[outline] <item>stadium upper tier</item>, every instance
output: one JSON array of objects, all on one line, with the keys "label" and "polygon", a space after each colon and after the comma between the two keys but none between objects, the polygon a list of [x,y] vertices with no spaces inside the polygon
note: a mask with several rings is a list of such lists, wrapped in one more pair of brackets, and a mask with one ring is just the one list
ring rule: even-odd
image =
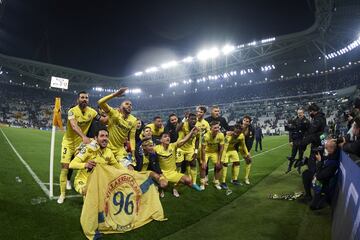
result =
[{"label": "stadium upper tier", "polygon": [[272,36],[247,43],[221,43],[217,46],[211,46],[189,56],[180,56],[176,59],[169,59],[167,63],[154,61],[154,65],[144,69],[132,69],[131,73],[138,72],[125,77],[111,77],[44,63],[12,57],[0,54],[0,63],[3,67],[23,76],[25,84],[37,85],[44,88],[49,88],[51,75],[69,79],[69,92],[78,91],[84,89],[93,90],[116,89],[123,85],[132,88],[141,88],[143,93],[148,96],[165,95],[172,92],[173,87],[182,91],[190,92],[204,87],[215,82],[223,82],[223,86],[229,83],[242,85],[251,84],[267,81],[277,81],[300,76],[302,77],[315,74],[324,74],[335,68],[347,65],[350,62],[359,62],[359,51],[360,41],[359,37],[360,13],[359,0],[314,0],[314,7],[315,22],[310,28],[283,36]]}]

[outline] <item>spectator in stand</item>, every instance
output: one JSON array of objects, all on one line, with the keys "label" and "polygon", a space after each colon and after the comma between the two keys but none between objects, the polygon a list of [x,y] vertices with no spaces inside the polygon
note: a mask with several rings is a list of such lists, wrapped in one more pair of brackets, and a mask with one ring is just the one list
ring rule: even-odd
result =
[{"label": "spectator in stand", "polygon": [[255,138],[256,142],[255,151],[256,153],[258,149],[258,144],[260,148],[260,151],[262,151],[262,140],[264,136],[263,135],[262,130],[260,126],[260,124],[257,124],[255,131]]}]

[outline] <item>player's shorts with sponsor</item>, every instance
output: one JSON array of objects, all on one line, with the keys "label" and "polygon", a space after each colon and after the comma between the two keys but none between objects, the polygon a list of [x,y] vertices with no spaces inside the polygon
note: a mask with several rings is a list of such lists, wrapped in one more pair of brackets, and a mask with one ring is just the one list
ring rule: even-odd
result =
[{"label": "player's shorts with sponsor", "polygon": [[172,183],[177,183],[181,180],[180,179],[185,175],[174,170],[170,170],[172,171],[163,171],[162,170],[163,174],[168,181]]},{"label": "player's shorts with sponsor", "polygon": [[192,162],[192,158],[194,154],[194,150],[186,151],[181,149],[177,149],[177,157],[176,162],[179,163],[185,160],[190,162],[191,160]]},{"label": "player's shorts with sponsor", "polygon": [[82,179],[76,180],[75,178],[74,185],[75,191],[83,195],[84,195],[84,194],[86,191],[86,181],[85,181]]},{"label": "player's shorts with sponsor", "polygon": [[222,162],[229,163],[240,162],[240,160],[238,152],[236,150],[232,150],[227,152],[226,153],[225,157],[225,161]]},{"label": "player's shorts with sponsor", "polygon": [[[208,153],[210,152],[205,152],[205,158],[206,162],[210,161],[214,164],[216,164],[218,160],[218,154],[217,152],[213,153],[212,152]],[[222,161],[224,160],[223,158]]]}]

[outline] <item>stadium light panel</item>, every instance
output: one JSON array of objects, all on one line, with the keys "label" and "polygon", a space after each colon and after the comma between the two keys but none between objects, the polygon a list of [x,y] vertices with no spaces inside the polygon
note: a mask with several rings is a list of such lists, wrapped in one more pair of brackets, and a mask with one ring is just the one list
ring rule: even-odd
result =
[{"label": "stadium light panel", "polygon": [[189,56],[189,57],[184,58],[182,61],[186,63],[190,63],[193,62],[193,57]]},{"label": "stadium light panel", "polygon": [[170,61],[170,62],[162,64],[161,67],[161,68],[166,69],[177,66],[179,64],[175,61]]},{"label": "stadium light panel", "polygon": [[234,51],[235,50],[235,46],[231,45],[225,45],[222,49],[223,54],[226,55]]},{"label": "stadium light panel", "polygon": [[139,71],[141,72],[137,72],[133,75],[137,76],[139,76],[143,75],[143,72]]},{"label": "stadium light panel", "polygon": [[144,71],[147,73],[151,73],[159,71],[158,70],[158,68],[156,67],[149,67],[151,68],[148,68]]},{"label": "stadium light panel", "polygon": [[213,59],[219,56],[219,50],[215,47],[212,48],[208,50],[202,50],[197,54],[197,58],[200,60],[204,60]]}]

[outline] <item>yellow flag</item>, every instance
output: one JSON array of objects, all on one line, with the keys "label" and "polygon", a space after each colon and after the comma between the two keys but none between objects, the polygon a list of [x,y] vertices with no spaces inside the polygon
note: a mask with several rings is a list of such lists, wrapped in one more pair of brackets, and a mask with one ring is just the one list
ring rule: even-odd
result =
[{"label": "yellow flag", "polygon": [[61,115],[61,99],[57,97],[56,99],[55,97],[55,105],[53,115],[53,125],[59,127],[61,129],[63,129],[63,127]]},{"label": "yellow flag", "polygon": [[113,166],[97,164],[93,172],[88,179],[87,186],[87,192],[82,211],[80,220],[84,233],[88,239],[98,239],[102,234],[119,233],[126,232],[142,226],[153,220],[161,221],[165,221],[163,210],[156,187],[153,181],[149,176],[149,172],[141,173],[134,171],[129,171],[126,169],[117,169]]}]

